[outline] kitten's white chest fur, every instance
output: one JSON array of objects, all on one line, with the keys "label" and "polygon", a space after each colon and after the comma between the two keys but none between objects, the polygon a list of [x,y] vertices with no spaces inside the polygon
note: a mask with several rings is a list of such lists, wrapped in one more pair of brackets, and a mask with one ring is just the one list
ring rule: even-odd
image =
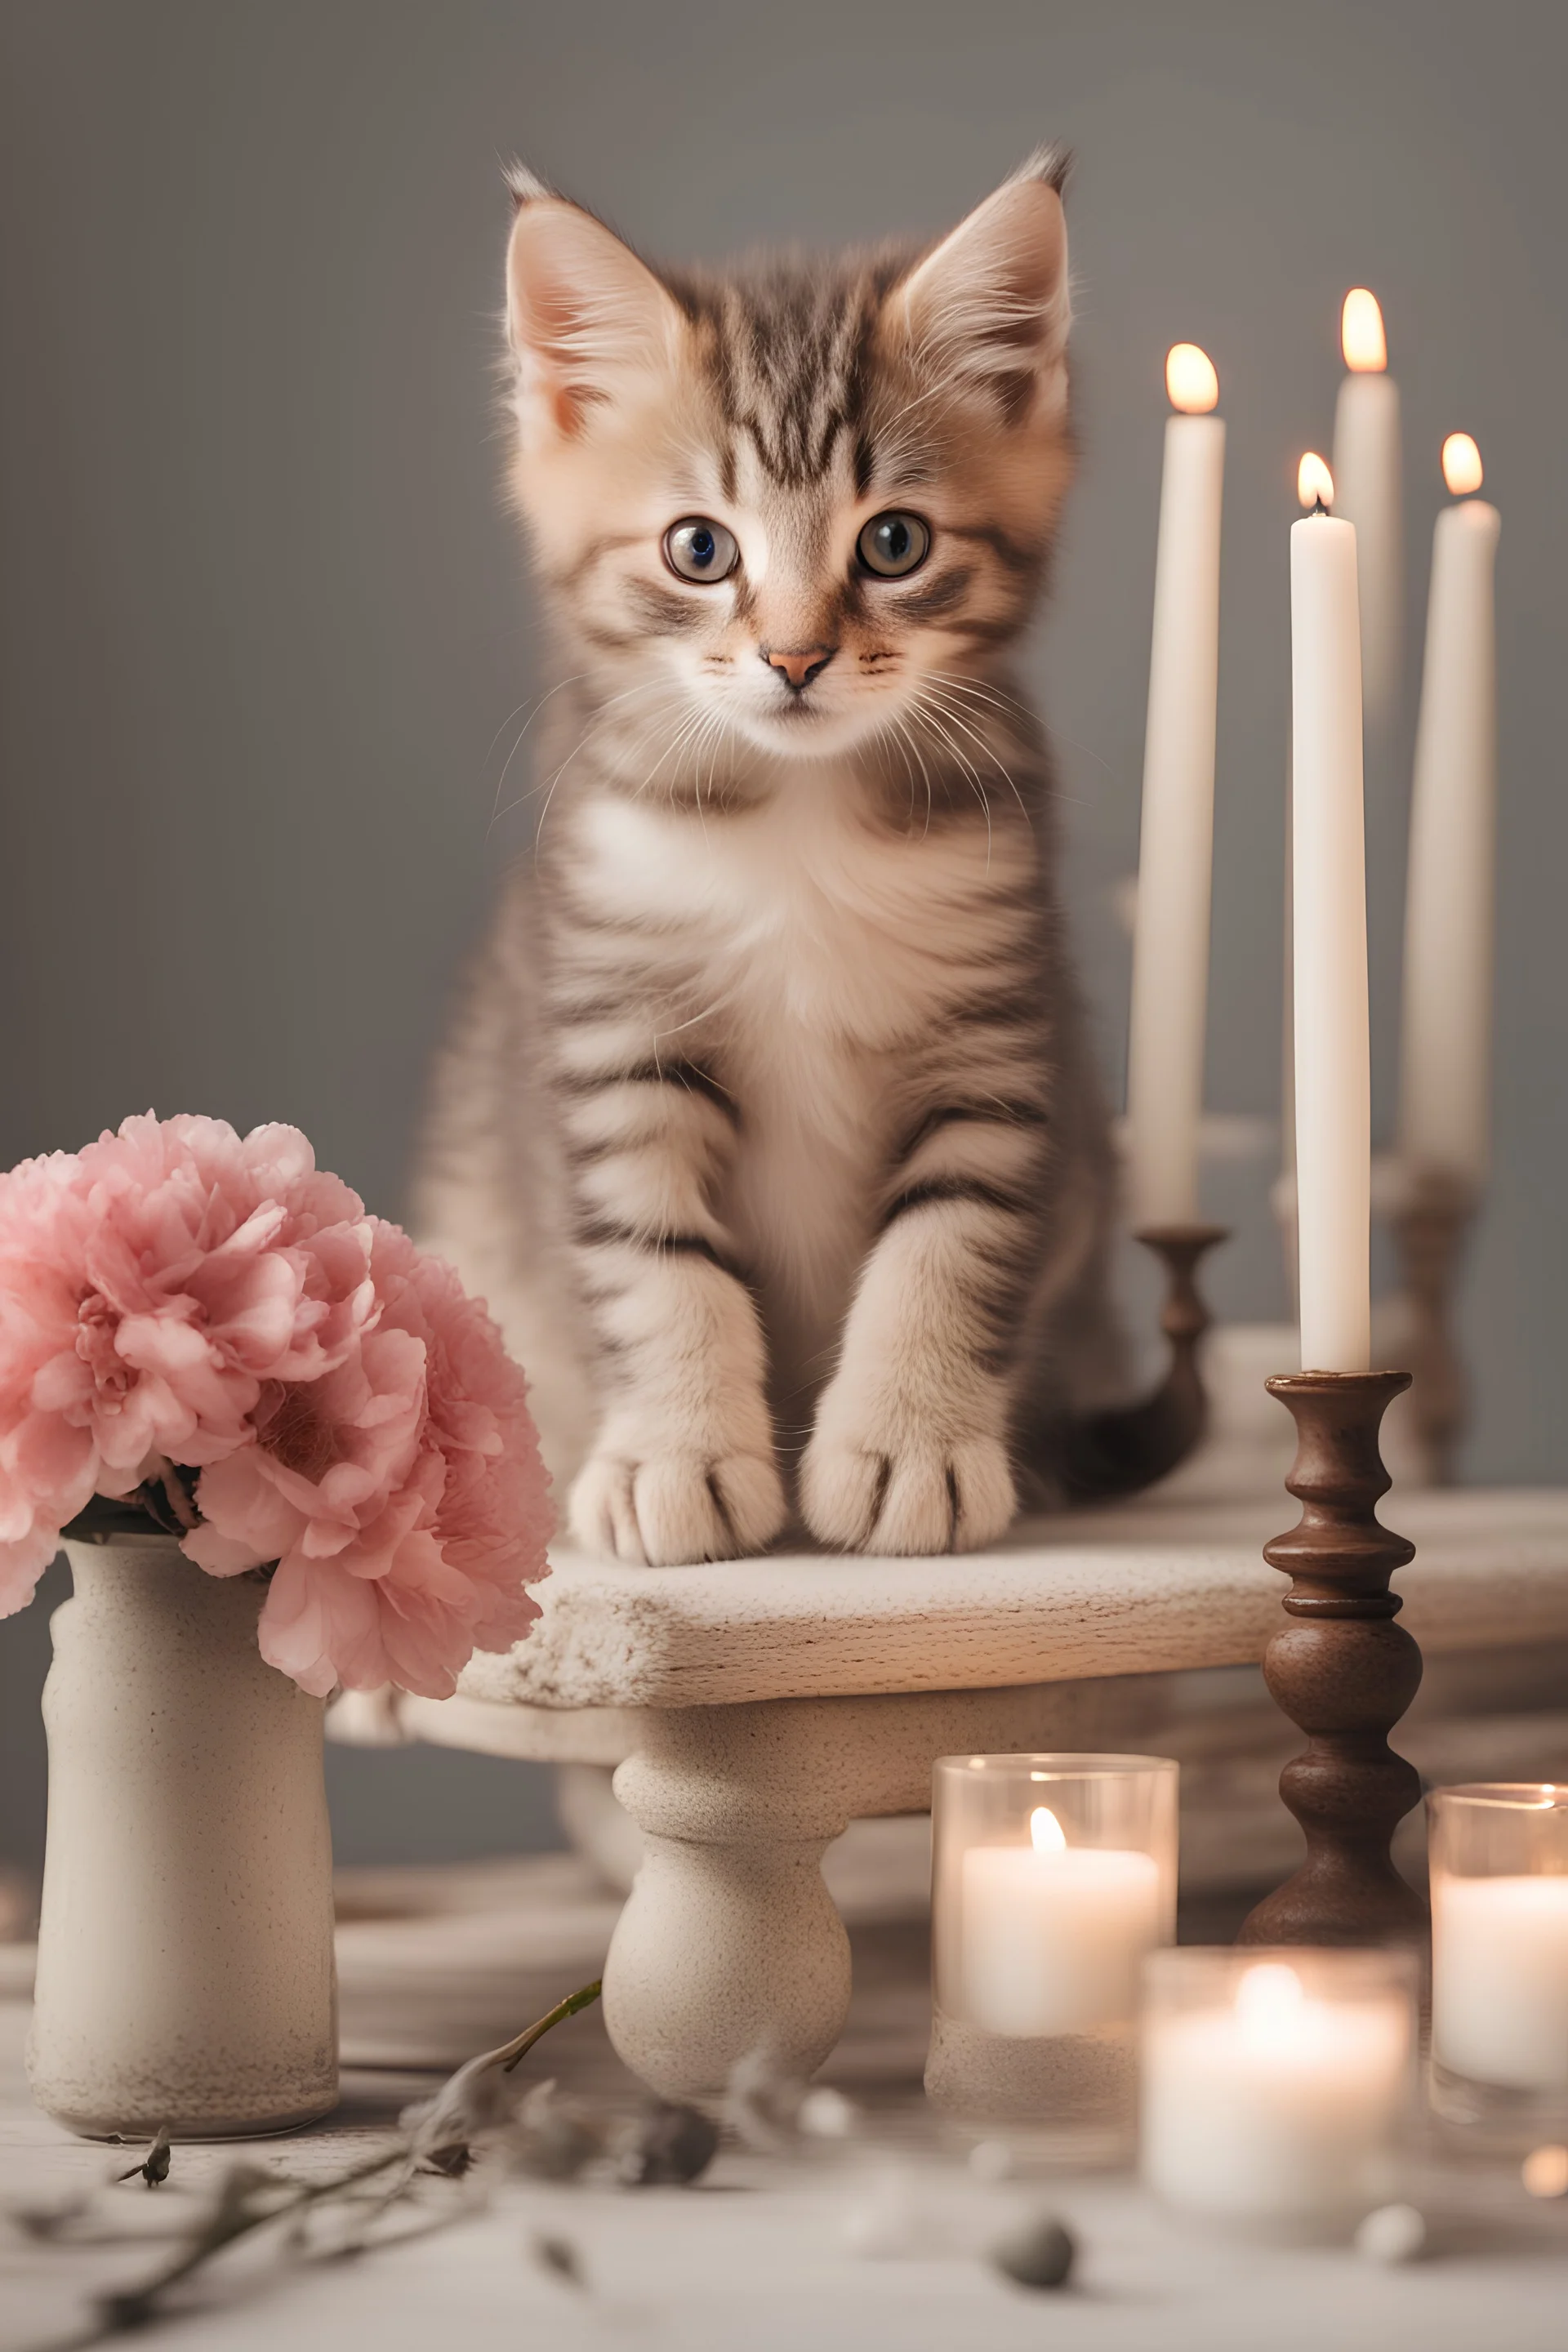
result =
[{"label": "kitten's white chest fur", "polygon": [[[873,1230],[876,1180],[887,1159],[900,1049],[925,1032],[956,994],[983,980],[995,934],[989,844],[971,829],[893,839],[867,824],[855,781],[832,764],[789,769],[776,795],[753,811],[706,818],[607,798],[587,813],[580,884],[607,913],[666,926],[683,968],[699,968],[700,1007],[716,1014],[742,1119],[724,1212],[740,1250],[759,1278],[773,1348],[775,1392],[786,1408],[826,1379],[855,1276]],[[685,1042],[675,1033],[658,1036],[655,1050],[676,1059]]]}]

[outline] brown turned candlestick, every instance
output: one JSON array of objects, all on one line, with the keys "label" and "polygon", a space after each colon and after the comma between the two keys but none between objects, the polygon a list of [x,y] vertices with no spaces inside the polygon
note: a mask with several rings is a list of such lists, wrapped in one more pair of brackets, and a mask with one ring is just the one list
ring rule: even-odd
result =
[{"label": "brown turned candlestick", "polygon": [[1228,1236],[1226,1227],[1195,1224],[1142,1229],[1135,1237],[1163,1263],[1167,1292],[1159,1319],[1170,1349],[1167,1369],[1158,1386],[1143,1399],[1070,1423],[1065,1445],[1063,1479],[1068,1496],[1076,1502],[1107,1501],[1141,1491],[1175,1469],[1194,1449],[1207,1427],[1207,1401],[1198,1361],[1199,1342],[1212,1319],[1197,1286],[1196,1270],[1207,1252]]},{"label": "brown turned candlestick", "polygon": [[1394,1620],[1403,1602],[1389,1589],[1390,1575],[1414,1558],[1414,1546],[1379,1523],[1374,1506],[1391,1484],[1378,1450],[1379,1423],[1390,1401],[1410,1384],[1408,1372],[1311,1372],[1270,1379],[1265,1386],[1289,1408],[1297,1424],[1300,1447],[1286,1486],[1303,1505],[1300,1525],[1265,1546],[1264,1557],[1293,1580],[1283,1604],[1289,1622],[1270,1642],[1263,1667],[1269,1689],[1285,1714],[1310,1736],[1308,1747],[1281,1774],[1280,1795],[1305,1832],[1308,1852],[1296,1874],[1252,1911],[1237,1939],[1243,1943],[1362,1945],[1417,1940],[1426,1931],[1426,1906],[1395,1871],[1389,1853],[1393,1832],[1421,1795],[1415,1769],[1390,1749],[1386,1736],[1414,1698],[1423,1672],[1418,1645]]},{"label": "brown turned candlestick", "polygon": [[1430,1169],[1414,1174],[1392,1219],[1410,1312],[1409,1345],[1413,1376],[1412,1408],[1432,1485],[1451,1485],[1455,1452],[1468,1416],[1468,1382],[1453,1333],[1452,1299],[1459,1262],[1477,1203],[1471,1186],[1441,1170]]}]

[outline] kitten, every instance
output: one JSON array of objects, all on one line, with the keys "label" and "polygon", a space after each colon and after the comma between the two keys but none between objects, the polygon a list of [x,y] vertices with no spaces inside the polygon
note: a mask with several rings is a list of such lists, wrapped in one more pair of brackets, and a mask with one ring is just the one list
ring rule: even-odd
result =
[{"label": "kitten", "polygon": [[541,824],[532,868],[507,889],[441,1066],[421,1188],[422,1230],[489,1298],[533,1381],[535,1409],[581,1545],[626,1559],[667,1564],[758,1551],[786,1526],[793,1459],[799,1516],[824,1544],[901,1555],[984,1545],[1006,1530],[1020,1490],[1048,1491],[1066,1407],[1109,1392],[1119,1359],[1104,1291],[1113,1164],[1063,930],[1049,755],[1006,661],[1037,600],[1069,474],[1068,257],[1058,159],[1040,153],[931,251],[891,250],[709,274],[649,268],[598,221],[520,171],[507,273],[516,494],[546,595],[561,677],[542,711]]}]

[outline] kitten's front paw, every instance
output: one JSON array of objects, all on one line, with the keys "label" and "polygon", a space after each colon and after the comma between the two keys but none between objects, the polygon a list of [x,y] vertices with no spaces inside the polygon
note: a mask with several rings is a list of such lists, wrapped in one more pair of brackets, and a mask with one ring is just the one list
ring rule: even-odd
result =
[{"label": "kitten's front paw", "polygon": [[661,1453],[642,1461],[604,1451],[590,1457],[574,1486],[568,1513],[572,1537],[585,1549],[638,1564],[662,1566],[734,1558],[763,1549],[781,1529],[788,1514],[778,1466],[770,1456],[736,1453],[712,1459],[698,1454]]},{"label": "kitten's front paw", "polygon": [[998,1439],[984,1434],[945,1441],[920,1431],[879,1432],[874,1427],[836,1429],[834,1415],[824,1412],[804,1458],[801,1477],[801,1509],[819,1540],[844,1549],[887,1555],[920,1556],[980,1548],[1005,1534],[1016,1511],[1016,1488],[1006,1450]]}]

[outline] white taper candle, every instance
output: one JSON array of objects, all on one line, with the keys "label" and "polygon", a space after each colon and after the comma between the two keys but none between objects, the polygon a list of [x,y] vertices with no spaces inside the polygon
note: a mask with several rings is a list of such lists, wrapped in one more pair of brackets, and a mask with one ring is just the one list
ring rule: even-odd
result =
[{"label": "white taper candle", "polygon": [[[1438,1171],[1478,1192],[1486,1181],[1489,1153],[1489,1058],[1494,948],[1496,740],[1494,572],[1501,518],[1490,503],[1469,498],[1440,513],[1435,530],[1421,702],[1415,759],[1405,927],[1400,1123],[1400,1152],[1411,1172]],[[1453,488],[1479,488],[1481,474],[1474,442],[1454,435],[1444,446],[1445,467]]]},{"label": "white taper candle", "polygon": [[1156,568],[1129,1041],[1127,1152],[1129,1205],[1135,1229],[1194,1223],[1197,1215],[1198,1150],[1203,1093],[1209,945],[1217,677],[1221,520],[1226,426],[1212,411],[1219,392],[1213,365],[1194,345],[1176,345],[1167,359],[1167,385],[1177,414],[1167,421]]},{"label": "white taper candle", "polygon": [[1341,342],[1347,369],[1338,395],[1332,457],[1335,514],[1353,526],[1357,541],[1364,707],[1368,726],[1384,730],[1397,715],[1403,668],[1403,608],[1402,441],[1399,387],[1387,370],[1386,344],[1380,306],[1367,289],[1356,289],[1344,299]]},{"label": "white taper candle", "polygon": [[[1296,1134],[1301,1362],[1306,1370],[1361,1371],[1370,1367],[1370,1093],[1360,634],[1355,531],[1349,523],[1319,510],[1294,524],[1290,538],[1292,643],[1292,836]],[[1326,467],[1316,458],[1302,463],[1302,499],[1333,490]]]}]

